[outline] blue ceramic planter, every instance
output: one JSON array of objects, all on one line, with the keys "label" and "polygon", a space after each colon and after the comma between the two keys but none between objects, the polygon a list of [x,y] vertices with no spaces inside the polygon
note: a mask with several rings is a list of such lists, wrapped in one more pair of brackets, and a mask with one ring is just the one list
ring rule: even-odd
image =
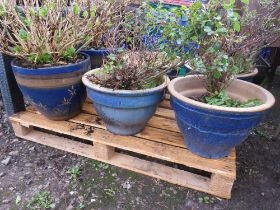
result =
[{"label": "blue ceramic planter", "polygon": [[87,72],[83,77],[83,82],[87,87],[87,91],[89,98],[93,101],[96,111],[105,123],[108,130],[114,134],[125,135],[133,135],[142,131],[149,120],[154,114],[158,105],[164,97],[165,89],[169,81],[168,77],[164,77],[164,81],[163,84],[155,88],[148,89],[144,90],[137,90],[133,91],[129,90],[114,90],[106,88],[101,87],[98,85],[93,84],[87,79],[87,75],[93,74],[100,69],[98,69]]},{"label": "blue ceramic planter", "polygon": [[109,55],[111,53],[117,51],[114,49],[102,49],[98,50],[92,49],[88,49],[90,50],[83,50],[82,52],[90,56],[91,65],[91,69],[100,68],[102,65],[105,57]]},{"label": "blue ceramic planter", "polygon": [[81,108],[86,96],[86,89],[81,81],[82,75],[90,69],[90,60],[88,55],[82,55],[86,58],[79,63],[60,66],[39,68],[36,69],[24,68],[18,65],[18,60],[14,60],[12,63],[12,68],[19,87],[25,99],[41,113],[48,118],[52,120],[65,120],[73,117],[81,112]]},{"label": "blue ceramic planter", "polygon": [[[269,92],[262,88],[253,84],[239,80],[234,80],[229,87],[227,91],[230,95],[237,95],[241,99],[251,99],[258,98],[264,102],[262,105],[249,108],[234,108],[214,106],[195,101],[189,98],[191,96],[198,96],[206,93],[202,79],[198,79],[198,76],[188,76],[184,78],[179,78],[172,80],[168,88],[171,95],[171,105],[175,112],[178,126],[184,137],[186,146],[194,153],[206,158],[222,158],[228,155],[231,149],[246,139],[250,130],[259,124],[263,118],[266,112],[274,103],[274,97]],[[238,93],[243,90],[243,92]]]},{"label": "blue ceramic planter", "polygon": [[256,67],[253,72],[245,74],[240,74],[236,76],[237,78],[238,79],[249,82],[253,82],[254,77],[258,74],[258,70]]}]

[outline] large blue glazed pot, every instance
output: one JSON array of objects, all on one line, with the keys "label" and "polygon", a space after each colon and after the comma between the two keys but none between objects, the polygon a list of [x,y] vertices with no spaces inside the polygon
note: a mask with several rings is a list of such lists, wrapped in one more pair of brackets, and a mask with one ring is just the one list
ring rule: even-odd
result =
[{"label": "large blue glazed pot", "polygon": [[168,87],[168,89],[171,95],[171,105],[175,112],[178,126],[184,137],[186,146],[194,153],[205,158],[222,158],[228,155],[231,149],[246,139],[250,130],[259,124],[262,120],[267,110],[273,106],[275,100],[272,94],[263,88],[251,83],[236,79],[232,81],[227,89],[227,92],[230,97],[244,101],[251,99],[260,99],[263,103],[262,105],[248,108],[238,108],[215,106],[196,101],[190,98],[200,96],[206,93],[205,84],[205,79],[201,76],[195,75],[191,75],[181,78],[177,78],[171,81]]},{"label": "large blue glazed pot", "polygon": [[109,55],[111,53],[117,51],[113,49],[101,49],[97,50],[93,49],[88,49],[90,50],[82,50],[82,52],[90,56],[91,65],[91,69],[100,68],[102,65],[105,57]]},{"label": "large blue glazed pot", "polygon": [[253,82],[254,77],[258,74],[258,69],[256,68],[255,67],[254,71],[253,71],[249,73],[244,74],[240,74],[236,75],[236,78],[244,81]]},{"label": "large blue glazed pot", "polygon": [[115,90],[102,87],[98,85],[94,84],[87,79],[87,76],[91,74],[100,75],[96,73],[102,69],[96,69],[91,71],[90,71],[83,76],[83,83],[86,85],[89,98],[93,101],[94,106],[98,114],[106,124],[107,130],[115,134],[124,135],[133,135],[140,132],[144,129],[146,124],[149,120],[154,114],[159,104],[162,100],[164,96],[166,88],[169,82],[168,76],[164,76],[163,83],[159,86],[154,88],[142,90]]},{"label": "large blue glazed pot", "polygon": [[81,112],[81,108],[86,96],[86,89],[81,80],[83,74],[87,72],[90,68],[90,60],[88,55],[83,54],[84,59],[82,61],[72,64],[50,67],[45,67],[34,69],[22,67],[18,64],[20,62],[16,59],[12,61],[12,68],[19,87],[25,99],[43,115],[52,120],[66,120],[75,116]]}]

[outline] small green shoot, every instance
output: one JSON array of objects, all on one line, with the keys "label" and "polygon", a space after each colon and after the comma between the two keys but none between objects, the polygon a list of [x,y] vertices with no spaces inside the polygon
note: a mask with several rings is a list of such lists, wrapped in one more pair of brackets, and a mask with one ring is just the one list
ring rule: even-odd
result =
[{"label": "small green shoot", "polygon": [[85,208],[85,205],[82,203],[79,204],[79,209],[81,209]]},{"label": "small green shoot", "polygon": [[105,194],[111,197],[112,197],[116,194],[114,190],[110,188],[105,189],[103,190]]},{"label": "small green shoot", "polygon": [[99,170],[107,170],[109,167],[109,165],[104,163],[95,163],[94,165],[96,170],[98,171]]},{"label": "small green shoot", "polygon": [[53,201],[51,197],[50,192],[42,191],[44,192],[39,192],[33,197],[31,199],[28,203],[27,206],[28,209],[53,209],[55,207],[55,203]]},{"label": "small green shoot", "polygon": [[21,201],[21,197],[18,195],[16,198],[16,205],[18,206],[19,205]]},{"label": "small green shoot", "polygon": [[248,174],[250,176],[254,176],[260,173],[258,172],[260,171],[255,170],[251,168],[245,168],[244,170],[246,174]]},{"label": "small green shoot", "polygon": [[213,198],[209,198],[208,196],[204,196],[202,197],[198,197],[198,199],[199,203],[212,204],[214,203],[215,199]]},{"label": "small green shoot", "polygon": [[67,171],[67,175],[68,173],[71,177],[73,179],[76,181],[80,175],[81,173],[80,167],[76,166],[71,168]]}]

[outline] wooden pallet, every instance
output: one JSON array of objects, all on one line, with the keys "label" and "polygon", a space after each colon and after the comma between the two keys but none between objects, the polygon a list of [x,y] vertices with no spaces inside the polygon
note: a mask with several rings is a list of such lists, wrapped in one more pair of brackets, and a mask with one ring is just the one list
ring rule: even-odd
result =
[{"label": "wooden pallet", "polygon": [[[185,146],[183,142],[183,138],[177,127],[173,110],[171,110],[168,98],[166,98],[157,110],[155,115],[149,122],[144,131],[134,136],[120,136],[112,134],[106,130],[104,124],[97,115],[91,103],[87,100],[83,107],[83,113],[76,117],[68,121],[50,121],[32,109],[18,113],[9,118],[11,122],[16,135],[21,138],[76,154],[97,160],[163,180],[186,187],[201,191],[224,198],[230,198],[233,184],[236,177],[236,161],[235,150],[233,150],[228,157],[221,159],[208,159],[200,157],[190,152]],[[210,173],[210,177],[201,175],[193,170],[188,171],[170,166],[170,164],[165,164],[165,161]],[[82,141],[73,140],[73,137],[80,139]],[[132,153],[141,154],[140,157],[134,154]],[[155,161],[151,158],[154,158],[161,161]],[[120,150],[128,151],[130,152],[120,152]]]}]

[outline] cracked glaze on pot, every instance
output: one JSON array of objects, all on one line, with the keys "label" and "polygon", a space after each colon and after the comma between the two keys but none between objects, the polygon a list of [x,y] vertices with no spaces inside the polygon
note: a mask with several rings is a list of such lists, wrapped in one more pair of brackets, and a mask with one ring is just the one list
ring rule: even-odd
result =
[{"label": "cracked glaze on pot", "polygon": [[25,99],[41,113],[48,118],[52,120],[65,120],[73,117],[81,112],[81,108],[86,96],[86,90],[81,80],[82,75],[90,69],[90,63],[89,56],[85,55],[85,59],[79,63],[52,67],[48,67],[33,69],[21,67],[17,65],[17,59],[13,60],[12,67],[18,85]]},{"label": "cracked glaze on pot", "polygon": [[193,100],[187,97],[194,96],[199,96],[205,94],[204,82],[202,76],[193,75],[182,78],[178,78],[172,81],[168,87],[168,89],[171,95],[171,104],[176,114],[176,118],[178,126],[184,137],[186,146],[194,153],[207,158],[221,158],[227,156],[231,149],[246,139],[250,130],[260,123],[268,109],[273,106],[275,100],[272,94],[260,87],[251,83],[239,80],[234,80],[227,89],[228,94],[233,98],[243,101],[257,98],[265,102],[262,105],[249,108],[235,108],[210,105]]},{"label": "cracked glaze on pot", "polygon": [[87,91],[89,98],[93,101],[96,111],[105,123],[108,130],[113,133],[121,135],[132,135],[140,132],[144,129],[146,124],[149,120],[154,114],[157,108],[158,104],[162,101],[165,91],[165,89],[169,81],[169,79],[164,75],[164,82],[159,86],[154,88],[142,90],[115,90],[101,87],[98,85],[94,84],[87,79],[87,75],[96,73],[99,69],[94,70],[90,71],[83,76],[83,82],[87,87]]}]

